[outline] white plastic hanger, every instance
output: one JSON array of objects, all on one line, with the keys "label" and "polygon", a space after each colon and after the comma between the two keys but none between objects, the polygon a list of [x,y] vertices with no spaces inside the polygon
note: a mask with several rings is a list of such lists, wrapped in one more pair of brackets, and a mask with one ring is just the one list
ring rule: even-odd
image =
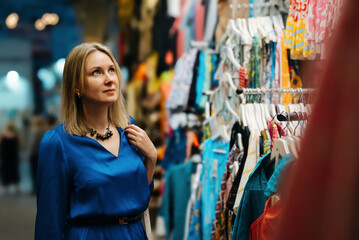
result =
[{"label": "white plastic hanger", "polygon": [[232,114],[236,121],[239,121],[239,117],[238,115],[233,109],[230,105],[230,103],[228,99],[226,100],[225,101],[225,105],[227,110]]},{"label": "white plastic hanger", "polygon": [[221,81],[223,81],[222,83],[228,82],[231,88],[235,91],[237,90],[237,87],[234,85],[233,80],[229,72],[224,72],[223,77],[222,75]]},{"label": "white plastic hanger", "polygon": [[225,46],[224,49],[225,49],[225,53],[226,57],[233,65],[236,70],[240,70],[241,65],[239,63],[234,57],[233,51],[229,46]]},{"label": "white plastic hanger", "polygon": [[[243,33],[242,37],[245,43],[248,44],[252,44],[252,38],[248,30],[247,26],[244,25],[242,19],[238,18],[236,21],[236,25],[241,32]],[[246,20],[244,19],[243,19],[244,21]]]},{"label": "white plastic hanger", "polygon": [[251,35],[253,37],[255,36],[257,32],[256,31],[254,27],[253,28],[253,23],[252,18],[249,18],[247,24],[248,22],[248,28]]},{"label": "white plastic hanger", "polygon": [[247,104],[241,104],[240,106],[241,114],[240,114],[243,125],[244,126],[248,126],[247,120],[246,118],[247,116],[246,109],[245,105]]},{"label": "white plastic hanger", "polygon": [[217,50],[215,51],[219,51],[225,41],[228,37],[231,31],[231,28],[229,24],[227,24],[226,29],[224,33],[221,38],[217,44],[215,49]]},{"label": "white plastic hanger", "polygon": [[230,137],[227,132],[227,127],[224,125],[220,125],[217,130],[212,136],[213,141],[214,140],[220,138],[225,142],[226,142],[230,141]]},{"label": "white plastic hanger", "polygon": [[272,150],[270,159],[272,160],[273,158],[275,161],[275,166],[277,167],[279,162],[279,158],[281,158],[290,153],[287,142],[280,138],[274,141]]}]

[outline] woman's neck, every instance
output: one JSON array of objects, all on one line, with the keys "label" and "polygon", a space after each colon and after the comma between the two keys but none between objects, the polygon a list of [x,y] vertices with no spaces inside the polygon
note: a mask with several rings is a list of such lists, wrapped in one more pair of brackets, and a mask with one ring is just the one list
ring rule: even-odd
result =
[{"label": "woman's neck", "polygon": [[91,107],[83,105],[84,114],[87,127],[91,128],[101,133],[101,132],[105,132],[107,127],[108,127],[109,122],[108,115],[108,110],[109,106],[103,107],[95,106],[97,107]]}]

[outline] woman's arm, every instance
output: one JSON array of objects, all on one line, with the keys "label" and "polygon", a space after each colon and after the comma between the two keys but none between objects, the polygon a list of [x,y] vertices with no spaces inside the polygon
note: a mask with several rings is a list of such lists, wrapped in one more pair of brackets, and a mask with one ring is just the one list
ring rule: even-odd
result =
[{"label": "woman's arm", "polygon": [[39,149],[37,181],[37,212],[35,230],[35,240],[58,240],[63,239],[66,217],[69,187],[69,177],[68,170],[66,162],[65,150],[59,135],[53,130],[46,133],[42,139]]}]

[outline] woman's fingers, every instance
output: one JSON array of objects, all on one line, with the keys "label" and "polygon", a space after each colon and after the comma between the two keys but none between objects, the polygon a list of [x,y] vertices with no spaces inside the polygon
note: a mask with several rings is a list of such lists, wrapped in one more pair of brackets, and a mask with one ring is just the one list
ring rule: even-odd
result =
[{"label": "woman's fingers", "polygon": [[145,131],[137,126],[135,125],[129,125],[125,127],[126,136],[127,136],[129,142],[133,145],[138,148],[139,151],[145,156],[152,158],[157,158],[156,150],[152,142]]}]

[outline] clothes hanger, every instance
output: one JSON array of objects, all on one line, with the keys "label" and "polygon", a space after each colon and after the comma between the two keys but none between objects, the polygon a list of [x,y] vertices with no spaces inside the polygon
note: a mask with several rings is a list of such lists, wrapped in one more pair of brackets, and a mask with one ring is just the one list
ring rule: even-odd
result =
[{"label": "clothes hanger", "polygon": [[[243,34],[242,36],[245,43],[248,44],[252,44],[252,37],[251,37],[247,27],[244,24],[243,26],[243,22],[242,19],[238,18],[237,20],[236,18],[236,25],[238,28]],[[245,20],[244,18],[243,20]]]},{"label": "clothes hanger", "polygon": [[242,104],[240,105],[241,115],[239,116],[243,117],[241,119],[244,127],[248,126],[247,119],[246,120],[247,115],[245,106],[247,104]]},{"label": "clothes hanger", "polygon": [[226,59],[227,59],[232,63],[236,70],[240,70],[241,65],[239,63],[234,57],[233,50],[228,46],[226,46],[224,47],[225,51]]},{"label": "clothes hanger", "polygon": [[224,33],[216,46],[216,51],[219,51],[221,47],[225,41],[229,34],[230,30],[229,24],[227,24],[226,29]]},{"label": "clothes hanger", "polygon": [[248,21],[248,26],[249,32],[250,32],[252,37],[254,37],[256,34],[257,33],[253,25],[253,18],[249,18]]},{"label": "clothes hanger", "polygon": [[233,80],[229,72],[224,72],[223,77],[222,75],[221,81],[223,81],[222,83],[228,82],[231,88],[236,92],[237,88],[234,84],[233,81]]},{"label": "clothes hanger", "polygon": [[239,117],[238,115],[233,109],[230,105],[230,103],[228,99],[226,101],[225,99],[225,104],[226,108],[232,115],[235,119],[237,121],[239,121]]},{"label": "clothes hanger", "polygon": [[270,159],[275,161],[275,167],[277,167],[279,162],[279,158],[283,158],[286,155],[290,153],[287,142],[280,138],[274,141],[272,151],[270,157]]}]

